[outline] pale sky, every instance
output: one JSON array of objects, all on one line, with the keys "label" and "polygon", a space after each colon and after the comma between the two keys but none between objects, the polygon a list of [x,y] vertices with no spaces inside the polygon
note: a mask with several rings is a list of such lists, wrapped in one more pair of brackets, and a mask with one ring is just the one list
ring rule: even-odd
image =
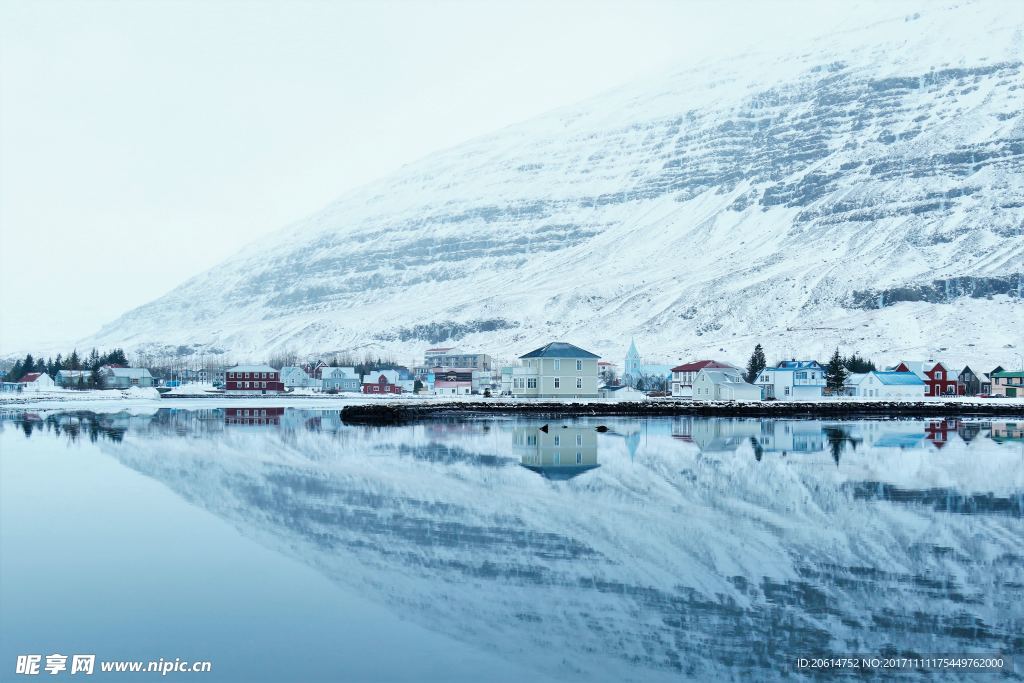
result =
[{"label": "pale sky", "polygon": [[317,210],[347,190],[373,180],[431,152],[582,99],[662,69],[744,52],[766,41],[779,44],[861,21],[878,5],[825,2],[512,1],[508,2],[233,2],[222,0],[155,2],[0,1],[0,355],[62,350],[127,310],[162,295],[186,279],[213,266],[247,243]]}]

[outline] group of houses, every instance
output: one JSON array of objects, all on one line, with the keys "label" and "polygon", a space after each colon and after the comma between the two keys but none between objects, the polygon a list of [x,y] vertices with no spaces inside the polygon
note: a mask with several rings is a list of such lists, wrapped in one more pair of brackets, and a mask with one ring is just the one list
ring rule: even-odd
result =
[{"label": "group of houses", "polygon": [[[725,361],[709,359],[695,360],[674,367],[643,362],[634,341],[630,343],[619,377],[616,364],[571,343],[555,341],[521,355],[517,365],[497,366],[490,355],[445,346],[426,349],[423,362],[410,367],[333,366],[321,361],[278,369],[267,364],[243,364],[221,369],[205,369],[193,379],[210,380],[227,395],[260,396],[297,392],[358,393],[376,395],[427,393],[443,396],[502,395],[526,399],[586,399],[641,400],[658,395],[701,401],[813,400],[828,396],[903,400],[956,396],[1024,396],[1024,371],[1009,371],[1000,366],[980,374],[968,366],[958,371],[942,361],[902,360],[886,369],[846,374],[841,387],[828,381],[828,369],[814,359],[788,359],[756,371],[754,378],[744,369]],[[148,369],[108,365],[100,367],[95,383],[90,370],[60,370],[54,379],[41,372],[28,373],[17,382],[4,383],[4,391],[43,391],[58,387],[79,388],[94,386],[111,389],[154,386],[158,383]]]},{"label": "group of houses", "polygon": [[3,382],[3,392],[39,392],[53,390],[57,388],[72,389],[90,388],[94,387],[102,389],[128,389],[134,387],[146,388],[156,386],[156,381],[148,369],[115,365],[103,365],[97,370],[95,383],[92,370],[79,370],[61,369],[52,377],[45,372],[28,372],[15,382]]}]

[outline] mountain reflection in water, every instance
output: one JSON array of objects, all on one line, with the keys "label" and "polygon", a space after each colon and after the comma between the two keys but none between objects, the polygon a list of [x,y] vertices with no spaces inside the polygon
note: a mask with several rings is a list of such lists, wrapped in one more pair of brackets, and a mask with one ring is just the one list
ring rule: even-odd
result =
[{"label": "mountain reflection in water", "polygon": [[632,680],[748,677],[761,680],[792,676],[795,656],[852,653],[1010,653],[1024,650],[1024,439],[1014,422],[951,419],[850,421],[691,418],[538,420],[499,418],[433,421],[383,428],[344,425],[336,411],[240,408],[101,414],[84,411],[5,414],[1,423],[30,437],[90,442],[126,466],[156,480],[268,546],[297,559],[410,620],[505,659],[529,661],[540,673],[561,678]]}]

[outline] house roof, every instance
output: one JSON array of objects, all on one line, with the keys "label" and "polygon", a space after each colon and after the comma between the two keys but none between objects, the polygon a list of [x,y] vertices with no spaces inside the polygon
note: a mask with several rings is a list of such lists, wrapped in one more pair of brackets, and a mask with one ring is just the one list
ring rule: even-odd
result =
[{"label": "house roof", "polygon": [[738,370],[734,368],[724,369],[719,369],[703,368],[700,373],[704,375],[710,381],[715,384],[720,384],[727,383],[731,384],[736,383],[746,383],[741,376]]},{"label": "house roof", "polygon": [[887,370],[892,370],[902,364],[909,370],[923,379],[927,378],[925,374],[931,371],[937,366],[941,366],[943,370],[949,371],[945,365],[939,361],[927,360],[929,361],[911,361],[901,360],[899,364]]},{"label": "house roof", "polygon": [[41,377],[45,373],[39,372],[32,372],[24,375],[19,381],[19,383],[30,383],[35,381]]},{"label": "house roof", "polygon": [[261,364],[255,364],[251,365],[237,365],[226,369],[227,372],[277,372],[277,370],[269,365]]},{"label": "house roof", "polygon": [[880,371],[874,371],[873,373],[880,382],[885,385],[924,385],[923,381],[919,376],[912,372]]},{"label": "house roof", "polygon": [[1024,371],[1002,371],[993,373],[992,377],[1007,378],[1020,378],[1024,377]]},{"label": "house roof", "polygon": [[775,369],[791,370],[812,369],[818,369],[822,367],[816,360],[799,360],[793,359],[791,360],[781,361],[776,367]]},{"label": "house roof", "polygon": [[139,378],[151,377],[149,370],[145,368],[132,368],[108,366],[108,370],[116,377]]},{"label": "house roof", "polygon": [[522,358],[588,358],[600,359],[598,355],[594,354],[572,344],[561,342],[553,342],[519,357]]},{"label": "house roof", "polygon": [[681,365],[671,368],[671,372],[694,372],[706,368],[731,368],[731,365],[712,360],[700,360]]},{"label": "house roof", "polygon": [[91,370],[77,370],[63,369],[58,371],[57,375],[62,375],[66,377],[89,377],[93,374]]}]

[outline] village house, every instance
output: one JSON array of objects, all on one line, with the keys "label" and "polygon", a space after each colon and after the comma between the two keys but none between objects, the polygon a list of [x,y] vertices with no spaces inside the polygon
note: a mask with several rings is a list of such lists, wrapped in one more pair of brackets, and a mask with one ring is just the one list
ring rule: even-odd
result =
[{"label": "village house", "polygon": [[643,401],[648,399],[647,395],[643,392],[631,387],[624,385],[605,385],[598,389],[599,398],[617,401]]},{"label": "village house", "polygon": [[100,386],[105,389],[125,389],[133,387],[155,387],[155,380],[147,368],[129,368],[112,365],[106,365],[99,368],[97,380]]},{"label": "village house", "polygon": [[1024,371],[1001,371],[992,373],[992,384],[991,391],[992,395],[1010,398],[1024,397]]},{"label": "village house", "polygon": [[303,368],[296,366],[286,366],[281,369],[280,373],[281,381],[286,389],[320,389],[321,382],[307,374]]},{"label": "village house", "polygon": [[66,388],[90,387],[92,380],[92,370],[59,370],[56,375],[55,381],[57,385]]},{"label": "village house", "polygon": [[1001,365],[997,365],[996,367],[987,373],[984,373],[981,379],[980,388],[980,393],[987,395],[991,394],[992,384],[992,376],[997,373],[1006,370]]},{"label": "village house", "polygon": [[32,372],[24,375],[18,382],[21,387],[21,391],[30,392],[37,392],[51,390],[55,388],[55,384],[52,378],[44,372]]},{"label": "village house", "polygon": [[966,365],[960,372],[957,377],[958,385],[958,391],[959,395],[975,396],[981,392],[982,375],[975,372],[971,369],[969,365]]},{"label": "village house", "polygon": [[957,376],[941,362],[929,361],[904,361],[886,370],[900,372],[912,372],[923,380],[925,386],[925,396],[929,397],[948,396],[954,396],[959,394]]},{"label": "village house", "polygon": [[734,368],[732,365],[712,360],[700,360],[671,368],[671,393],[673,397],[689,398],[693,397],[693,382],[700,371],[705,368],[719,368],[723,369]]},{"label": "village house", "polygon": [[740,370],[736,368],[715,368],[705,367],[698,372],[692,384],[692,399],[700,401],[756,401],[761,399],[762,395],[760,388],[745,381]]},{"label": "village house", "polygon": [[965,366],[958,375],[959,394],[969,396],[975,396],[981,393],[981,385],[982,383],[981,376],[974,372],[969,366]]},{"label": "village house", "polygon": [[424,367],[429,369],[436,368],[465,368],[477,370],[488,371],[492,370],[492,360],[489,354],[464,352],[452,347],[438,347],[425,350]]},{"label": "village house", "polygon": [[513,368],[512,383],[512,395],[521,398],[598,398],[597,381],[597,355],[566,342],[552,342],[520,357],[523,366]]},{"label": "village house", "polygon": [[474,393],[474,370],[470,368],[434,368],[431,372],[433,379],[433,393],[440,395],[468,395]]},{"label": "village house", "polygon": [[320,386],[323,391],[336,392],[360,392],[362,389],[362,378],[356,371],[354,367],[324,367],[320,369],[321,377]]},{"label": "village house", "polygon": [[850,374],[847,378],[845,385],[848,396],[864,398],[906,399],[917,399],[924,398],[926,387],[924,382],[918,376],[911,372],[879,371],[871,371],[867,373]]},{"label": "village house", "polygon": [[403,387],[400,382],[399,374],[397,370],[379,370],[370,372],[362,379],[362,393],[367,394],[399,394],[403,393]]},{"label": "village house", "polygon": [[815,360],[796,360],[781,361],[776,367],[765,368],[756,379],[756,383],[762,390],[763,397],[767,399],[796,400],[814,400],[822,398],[826,384],[825,369]]},{"label": "village house", "polygon": [[279,371],[268,365],[254,364],[256,365],[237,365],[226,370],[224,392],[228,395],[257,395],[278,394],[284,392],[284,386],[281,381]]}]

